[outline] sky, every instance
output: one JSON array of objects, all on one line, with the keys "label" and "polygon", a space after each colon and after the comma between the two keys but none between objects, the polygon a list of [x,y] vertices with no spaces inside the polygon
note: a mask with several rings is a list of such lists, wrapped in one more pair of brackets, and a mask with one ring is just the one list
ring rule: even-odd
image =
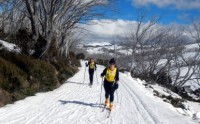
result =
[{"label": "sky", "polygon": [[114,6],[115,10],[107,13],[107,15],[105,19],[101,19],[91,20],[88,24],[92,22],[96,22],[95,25],[84,25],[84,26],[90,33],[85,37],[85,41],[91,42],[96,41],[110,41],[114,40],[117,35],[122,35],[127,33],[134,29],[137,22],[138,12],[143,11],[147,12],[149,16],[147,17],[146,21],[148,21],[149,20],[151,16],[159,16],[160,18],[158,22],[159,25],[163,25],[165,26],[174,24],[179,25],[191,25],[193,19],[194,20],[200,19],[200,0],[117,0],[114,4]]}]

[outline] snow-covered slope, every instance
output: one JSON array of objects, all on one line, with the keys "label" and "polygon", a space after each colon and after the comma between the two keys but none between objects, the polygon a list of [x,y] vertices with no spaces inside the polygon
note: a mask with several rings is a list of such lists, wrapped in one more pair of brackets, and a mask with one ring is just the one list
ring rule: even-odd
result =
[{"label": "snow-covered slope", "polygon": [[100,73],[103,71],[104,67],[99,65],[96,73],[95,71],[94,80],[94,84],[91,89],[88,85],[89,80],[88,73],[86,73],[85,84],[82,85],[84,77],[85,67],[80,68],[80,71],[59,88],[53,91],[45,93],[39,93],[35,96],[29,97],[25,99],[6,106],[0,109],[0,124],[175,124],[179,123],[184,124],[191,124],[196,123],[188,117],[182,115],[177,112],[170,104],[166,103],[149,93],[141,84],[138,79],[134,79],[124,74],[120,73],[120,85],[118,90],[115,94],[115,98],[114,107],[112,112],[110,118],[106,118],[107,111],[102,111],[102,104],[104,100],[104,93],[103,89],[101,96],[102,100],[100,104],[101,82]]},{"label": "snow-covered slope", "polygon": [[5,42],[7,41],[0,40],[0,44],[2,44],[4,48],[5,48],[9,51],[11,51],[20,52],[20,48],[16,45],[11,43]]},{"label": "snow-covered slope", "polygon": [[110,46],[112,44],[108,42],[96,42],[87,44],[89,46]]},{"label": "snow-covered slope", "polygon": [[128,52],[127,49],[123,49],[122,46],[115,44],[117,45],[114,45],[108,42],[95,42],[93,43],[88,43],[90,44],[84,43],[84,45],[81,45],[78,47],[82,48],[83,46],[85,50],[90,54],[106,54],[104,53],[111,55],[113,55],[114,50],[117,50],[115,51],[121,54],[126,54],[124,55],[130,54],[129,50]]}]

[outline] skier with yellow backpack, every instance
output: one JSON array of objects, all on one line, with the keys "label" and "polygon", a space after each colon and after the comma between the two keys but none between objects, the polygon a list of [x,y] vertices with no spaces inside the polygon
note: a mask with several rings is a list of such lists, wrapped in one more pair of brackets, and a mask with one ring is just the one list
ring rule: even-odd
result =
[{"label": "skier with yellow backpack", "polygon": [[93,84],[93,80],[94,72],[97,68],[96,64],[93,58],[92,58],[87,62],[89,63],[85,63],[87,68],[89,65],[89,74],[90,84],[88,85],[92,86]]},{"label": "skier with yellow backpack", "polygon": [[115,60],[113,57],[109,62],[109,67],[106,67],[102,73],[101,74],[102,79],[104,76],[104,81],[105,97],[105,103],[104,105],[105,107],[108,106],[109,100],[108,102],[109,95],[110,97],[110,103],[109,110],[111,111],[113,107],[114,95],[115,90],[118,88],[119,75],[119,71],[118,70],[115,66]]}]

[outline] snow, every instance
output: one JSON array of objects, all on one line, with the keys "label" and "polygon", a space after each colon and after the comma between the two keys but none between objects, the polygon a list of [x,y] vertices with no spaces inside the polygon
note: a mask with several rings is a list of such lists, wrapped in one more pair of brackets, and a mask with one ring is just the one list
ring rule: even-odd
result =
[{"label": "snow", "polygon": [[0,40],[0,44],[1,44],[9,51],[21,52],[20,51],[20,50],[17,46],[17,45],[11,43],[5,42],[7,41]]},{"label": "snow", "polygon": [[90,43],[86,45],[88,46],[103,46],[112,45],[108,42],[93,42],[95,43]]},{"label": "snow", "polygon": [[88,52],[91,54],[103,54],[105,52],[101,50],[103,49],[101,48],[91,48],[87,49],[87,53]]},{"label": "snow", "polygon": [[[194,119],[200,119],[200,112],[199,112],[195,114],[193,118]],[[199,122],[200,122],[200,121],[199,120]]]},{"label": "snow", "polygon": [[[165,96],[170,96],[174,98],[182,98],[182,97],[175,93],[171,91],[166,88],[160,86],[156,84],[157,85],[151,85],[151,86],[153,90],[149,90],[152,91],[157,91],[159,95],[160,96],[164,95]],[[184,102],[182,103],[185,109],[179,108],[175,108],[177,111],[183,115],[193,117],[194,112],[191,110],[189,104],[186,102]],[[166,100],[168,99],[166,99],[164,97],[163,101],[164,99]]]},{"label": "snow", "polygon": [[186,49],[189,50],[195,49],[200,47],[197,45],[199,44],[196,43],[192,44],[186,45]]},{"label": "snow", "polygon": [[[177,112],[177,110],[168,103],[166,103],[156,97],[148,90],[142,85],[144,82],[138,79],[132,79],[129,75],[120,73],[119,89],[115,92],[115,96],[114,107],[112,112],[110,118],[106,118],[106,111],[102,112],[102,105],[104,101],[104,90],[101,91],[101,86],[102,80],[100,74],[105,67],[98,65],[94,77],[94,83],[91,89],[88,85],[89,80],[88,70],[85,75],[86,76],[84,84],[83,83],[85,67],[81,67],[79,72],[71,78],[64,84],[57,89],[46,93],[38,93],[34,96],[28,97],[26,99],[18,101],[13,104],[10,104],[0,108],[0,124],[175,124],[179,123],[184,124],[194,124],[197,122],[193,120],[188,116],[184,116]],[[100,103],[100,95],[102,99]],[[199,116],[198,112],[196,116]],[[84,62],[81,64],[84,65]]]},{"label": "snow", "polygon": [[194,102],[192,102],[188,101],[188,103],[193,113],[193,119],[198,121],[200,124],[200,103]]},{"label": "snow", "polygon": [[[86,51],[90,54],[103,54],[105,53],[111,55],[112,55],[114,54],[108,51],[110,50],[114,51],[114,49],[115,49],[117,53],[123,54],[125,55],[129,55],[132,53],[126,49],[123,49],[123,47],[117,44],[115,45],[110,44],[112,43],[106,42],[93,42],[95,43],[90,43],[88,44],[84,43],[84,45],[79,45],[80,48],[85,47]],[[105,51],[106,48],[107,51]],[[109,52],[107,53],[105,52]]]}]

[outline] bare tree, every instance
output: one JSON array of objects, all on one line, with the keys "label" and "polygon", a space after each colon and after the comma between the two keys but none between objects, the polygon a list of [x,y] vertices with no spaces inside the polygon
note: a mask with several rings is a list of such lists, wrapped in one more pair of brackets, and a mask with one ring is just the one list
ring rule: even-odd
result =
[{"label": "bare tree", "polygon": [[47,54],[53,37],[57,37],[56,38],[57,47],[60,49],[60,53],[64,51],[63,49],[68,48],[66,45],[71,44],[70,39],[67,39],[71,32],[74,32],[70,30],[73,30],[76,26],[76,24],[80,22],[84,22],[84,20],[89,20],[102,15],[102,13],[97,12],[92,8],[103,7],[109,3],[109,1],[103,0],[100,1],[94,0],[85,1],[81,0],[36,0],[32,1],[28,0],[25,0],[27,9],[29,13],[32,26],[33,34],[35,34],[35,36],[38,36],[38,26],[40,23],[41,27],[41,33],[45,38],[47,42],[46,46],[41,56]]},{"label": "bare tree", "polygon": [[21,0],[25,2],[26,6],[29,16],[28,16],[31,22],[31,26],[32,32],[33,40],[36,42],[39,36],[39,21],[38,17],[39,13],[39,4],[40,0]]},{"label": "bare tree", "polygon": [[137,57],[143,57],[144,49],[147,39],[150,35],[150,34],[156,30],[156,24],[159,18],[156,16],[151,17],[149,21],[150,22],[145,23],[145,19],[146,20],[148,16],[147,12],[140,12],[138,16],[136,27],[136,29],[133,29],[133,30],[130,35],[123,37],[122,40],[121,44],[131,53],[130,60],[130,72],[134,69],[135,57],[137,55],[142,55]]},{"label": "bare tree", "polygon": [[191,37],[193,39],[190,39],[196,43],[196,48],[191,52],[189,52],[193,54],[192,57],[189,57],[189,60],[186,59],[182,56],[181,56],[188,67],[188,73],[187,71],[186,76],[189,78],[183,77],[185,78],[181,81],[180,81],[179,85],[183,85],[188,81],[192,81],[196,83],[197,85],[200,84],[199,82],[200,76],[199,77],[200,71],[199,72],[200,65],[199,67],[200,61],[200,22],[198,19],[197,21],[193,21],[192,25],[188,28],[188,26],[185,30],[185,33]]}]

